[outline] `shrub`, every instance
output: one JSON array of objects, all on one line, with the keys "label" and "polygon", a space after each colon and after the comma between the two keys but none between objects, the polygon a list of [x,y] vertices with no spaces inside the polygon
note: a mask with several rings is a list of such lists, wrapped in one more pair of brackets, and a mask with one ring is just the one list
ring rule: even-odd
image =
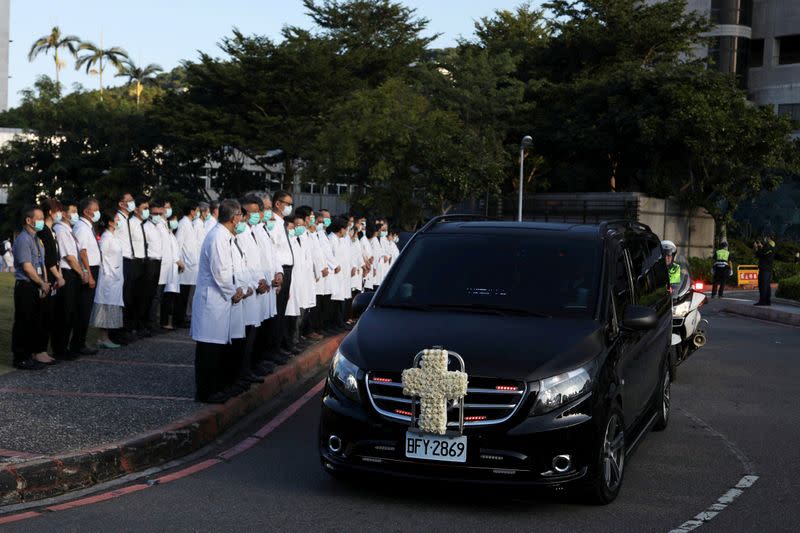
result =
[{"label": "shrub", "polygon": [[776,261],[774,265],[773,276],[774,279],[779,282],[785,279],[796,277],[800,275],[800,264],[791,262],[784,262]]},{"label": "shrub", "polygon": [[787,278],[781,281],[780,281],[776,295],[778,297],[796,300],[800,301],[800,275],[795,275],[797,276]]}]

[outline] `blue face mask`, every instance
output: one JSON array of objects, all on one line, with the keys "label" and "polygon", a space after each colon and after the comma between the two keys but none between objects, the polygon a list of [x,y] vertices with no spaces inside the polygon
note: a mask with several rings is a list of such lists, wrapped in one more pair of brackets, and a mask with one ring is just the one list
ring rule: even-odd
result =
[{"label": "blue face mask", "polygon": [[159,215],[154,215],[151,217],[151,221],[154,223],[160,223],[161,219],[161,216]]},{"label": "blue face mask", "polygon": [[73,225],[78,223],[79,219],[79,215],[76,213],[71,213],[70,216],[70,221]]},{"label": "blue face mask", "polygon": [[148,209],[144,209],[143,211],[142,209],[141,215],[143,220],[147,220],[150,216],[150,210]]},{"label": "blue face mask", "polygon": [[130,201],[128,202],[127,203],[127,208],[128,212],[132,212],[135,210],[136,206],[135,202],[134,201]]},{"label": "blue face mask", "polygon": [[199,211],[196,211],[194,216],[194,220],[200,219],[199,218],[200,216]]},{"label": "blue face mask", "polygon": [[175,230],[178,228],[178,221],[174,220],[170,220],[169,223],[170,229],[174,231]]},{"label": "blue face mask", "polygon": [[53,218],[55,223],[61,222],[61,221],[63,217],[62,212],[57,212],[54,216]]},{"label": "blue face mask", "polygon": [[388,234],[388,232],[386,231],[381,231],[380,233],[380,237],[382,238],[386,238]]},{"label": "blue face mask", "polygon": [[95,211],[93,214],[92,220],[95,224],[96,223],[100,221],[101,215],[99,211]]},{"label": "blue face mask", "polygon": [[325,228],[329,227],[331,224],[331,219],[327,217],[323,218],[323,223]]},{"label": "blue face mask", "polygon": [[271,220],[269,220],[268,222],[267,220],[266,226],[269,232],[273,230],[275,226],[275,222]]},{"label": "blue face mask", "polygon": [[235,232],[238,234],[245,232],[247,226],[245,222],[238,222],[235,228]]},{"label": "blue face mask", "polygon": [[266,210],[265,210],[263,219],[266,220],[270,220],[272,217],[272,210],[268,209]]},{"label": "blue face mask", "polygon": [[209,221],[212,217],[211,213],[207,213],[207,215],[205,217],[205,221]]},{"label": "blue face mask", "polygon": [[261,221],[261,217],[260,213],[256,212],[252,213],[251,213],[249,217],[248,222],[251,226],[255,226],[256,225]]},{"label": "blue face mask", "polygon": [[169,219],[172,216],[173,212],[172,208],[165,208],[165,218]]},{"label": "blue face mask", "polygon": [[36,232],[42,231],[43,230],[45,225],[44,220],[38,220],[34,222],[34,228]]},{"label": "blue face mask", "polygon": [[294,232],[295,236],[300,236],[304,234],[306,230],[307,229],[303,226],[296,226]]},{"label": "blue face mask", "polygon": [[295,229],[290,229],[288,230],[287,231],[287,236],[290,237],[290,238],[295,236]]}]

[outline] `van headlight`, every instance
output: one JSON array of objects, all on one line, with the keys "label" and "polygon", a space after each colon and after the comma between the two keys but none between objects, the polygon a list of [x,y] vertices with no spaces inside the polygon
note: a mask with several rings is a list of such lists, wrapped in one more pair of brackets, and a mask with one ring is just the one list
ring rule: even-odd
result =
[{"label": "van headlight", "polygon": [[342,355],[338,349],[331,364],[329,377],[334,386],[346,396],[355,401],[360,401],[357,378],[360,369]]},{"label": "van headlight", "polygon": [[568,372],[544,379],[539,382],[539,391],[536,397],[536,401],[531,411],[531,415],[540,415],[551,411],[569,403],[589,393],[592,387],[592,379],[589,371],[590,367],[583,367]]}]

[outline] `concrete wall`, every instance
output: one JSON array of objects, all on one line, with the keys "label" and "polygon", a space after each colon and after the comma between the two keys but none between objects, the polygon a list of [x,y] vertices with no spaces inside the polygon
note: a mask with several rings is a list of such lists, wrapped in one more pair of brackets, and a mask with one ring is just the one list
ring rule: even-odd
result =
[{"label": "concrete wall", "polygon": [[706,211],[701,209],[691,213],[679,207],[674,201],[670,200],[640,196],[639,207],[639,221],[647,225],[662,239],[672,240],[680,250],[681,255],[687,255],[691,257],[710,257],[713,251],[715,224],[714,220]]}]

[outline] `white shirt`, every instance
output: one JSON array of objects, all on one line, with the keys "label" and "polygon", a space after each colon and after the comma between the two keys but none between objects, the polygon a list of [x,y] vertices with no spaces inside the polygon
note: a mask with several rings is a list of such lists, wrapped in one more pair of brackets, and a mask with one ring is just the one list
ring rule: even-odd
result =
[{"label": "white shirt", "polygon": [[272,239],[276,246],[276,250],[279,263],[282,266],[294,266],[294,260],[291,248],[289,244],[288,238],[284,224],[284,220],[279,216],[275,214],[275,223],[273,229],[269,232]]},{"label": "white shirt", "polygon": [[101,262],[101,257],[100,246],[95,235],[92,223],[85,218],[81,217],[78,222],[72,229],[77,241],[79,252],[86,249],[89,266],[99,266]]},{"label": "white shirt", "polygon": [[234,281],[233,248],[233,236],[226,227],[219,225],[213,228],[203,243],[199,258],[197,284],[192,305],[191,336],[194,341],[218,344],[229,344],[231,339],[230,331],[232,303],[231,299],[236,292],[237,286]]},{"label": "white shirt", "polygon": [[207,235],[211,230],[212,228],[216,226],[218,222],[217,219],[212,216],[205,220],[203,224],[204,228],[204,231]]},{"label": "white shirt", "polygon": [[264,224],[261,223],[254,227],[252,231],[259,243],[259,248],[261,255],[261,267],[266,280],[270,286],[270,290],[262,296],[262,320],[266,320],[273,317],[277,314],[276,295],[276,290],[271,286],[276,273],[282,273],[282,267],[277,266],[277,258],[275,250],[275,246]]},{"label": "white shirt", "polygon": [[202,243],[197,240],[198,236],[197,232],[193,225],[193,221],[187,217],[183,217],[180,221],[175,235],[179,251],[178,256],[185,264],[185,268],[183,272],[179,274],[179,282],[183,285],[194,285],[196,282],[200,247]]},{"label": "white shirt", "polygon": [[264,319],[264,311],[263,300],[265,296],[255,292],[261,279],[268,281],[262,263],[262,257],[259,242],[253,230],[259,228],[248,225],[244,232],[236,236],[236,240],[243,254],[244,263],[247,279],[244,288],[251,287],[254,292],[250,297],[243,300],[245,317],[245,324],[249,326],[259,326]]},{"label": "white shirt", "polygon": [[152,217],[142,224],[145,233],[147,244],[147,256],[149,259],[160,260],[163,255],[163,247],[162,236],[158,229],[157,224],[152,221]]},{"label": "white shirt", "polygon": [[96,288],[94,303],[124,307],[123,294],[123,287],[124,283],[122,246],[120,241],[111,231],[105,231],[99,243],[102,251],[102,262]]},{"label": "white shirt", "polygon": [[133,258],[132,251],[131,239],[129,231],[129,214],[119,210],[117,212],[117,227],[114,233],[115,238],[117,238],[121,246],[123,257],[129,259]]},{"label": "white shirt", "polygon": [[130,233],[130,241],[132,241],[132,252],[133,250],[132,258],[142,259],[147,256],[143,231],[142,226],[142,221],[134,216],[129,217]]},{"label": "white shirt", "polygon": [[59,263],[61,268],[71,270],[71,267],[65,259],[68,256],[72,256],[77,260],[79,260],[76,238],[74,236],[70,227],[65,222],[59,222],[54,224],[54,228],[61,258]]},{"label": "white shirt", "polygon": [[173,293],[179,292],[178,277],[178,247],[176,237],[169,228],[167,220],[162,220],[157,226],[162,245],[162,259],[158,284],[165,286],[164,292]]}]

